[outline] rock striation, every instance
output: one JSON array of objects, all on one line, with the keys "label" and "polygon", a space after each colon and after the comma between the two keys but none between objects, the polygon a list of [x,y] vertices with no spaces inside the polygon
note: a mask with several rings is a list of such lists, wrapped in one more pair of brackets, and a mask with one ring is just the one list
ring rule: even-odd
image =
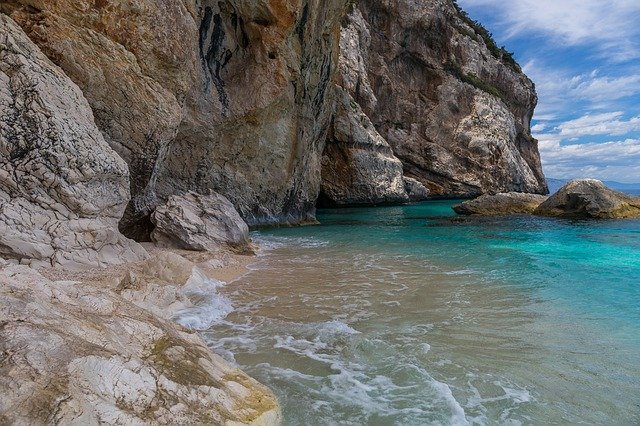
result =
[{"label": "rock striation", "polygon": [[67,268],[108,265],[140,260],[146,256],[145,250],[138,244],[124,237],[118,230],[118,223],[129,200],[129,175],[127,165],[108,145],[95,125],[92,112],[80,89],[57,67],[49,61],[10,18],[0,14],[0,257],[35,266],[63,266]]},{"label": "rock striation", "polygon": [[322,183],[319,204],[323,206],[370,205],[407,202],[409,198],[405,188],[402,164],[393,154],[390,146],[378,133],[369,119],[362,111],[360,107],[344,89],[337,87],[338,98],[329,136],[322,158]]},{"label": "rock striation", "polygon": [[460,204],[453,206],[453,210],[457,213],[463,215],[473,215],[494,216],[518,214],[531,214],[544,202],[549,198],[549,197],[535,194],[517,193],[514,192],[510,193],[501,193],[493,195],[486,194],[475,199],[466,201]]},{"label": "rock striation", "polygon": [[567,218],[621,219],[626,218],[640,217],[640,197],[634,197],[610,189],[600,181],[593,179],[583,179],[569,182],[534,211],[536,215]]},{"label": "rock striation", "polygon": [[411,202],[415,202],[427,200],[429,196],[429,191],[423,184],[416,180],[405,176],[404,179],[405,190]]},{"label": "rock striation", "polygon": [[309,1],[287,0],[214,0],[160,2],[153,0],[56,0],[5,0],[0,5],[0,11],[11,15],[50,58],[82,89],[92,108],[98,125],[108,143],[124,158],[130,167],[132,200],[121,224],[122,232],[139,239],[148,238],[152,228],[149,218],[152,212],[170,196],[191,190],[205,194],[212,190],[229,198],[248,224],[296,222],[312,219],[320,185],[320,160],[333,108],[332,81],[338,60],[339,23],[348,0]]},{"label": "rock striation", "polygon": [[[533,83],[524,75],[509,53],[497,47],[487,32],[471,19],[451,0],[401,0],[394,2],[382,2],[375,0],[360,0],[342,23],[340,85],[348,92],[374,125],[377,132],[391,147],[394,155],[401,160],[405,175],[423,183],[434,196],[477,196],[485,193],[510,192],[547,193],[547,187],[542,171],[537,145],[530,132],[530,123],[537,100]],[[331,164],[336,150],[329,141],[326,163]],[[330,180],[333,174],[330,168],[326,174]]]},{"label": "rock striation", "polygon": [[[122,294],[86,283],[49,281],[32,269],[22,266],[11,266],[0,271],[0,419],[2,423],[14,424],[227,424],[276,425],[280,418],[277,401],[269,390],[209,351],[200,336],[148,311],[149,303],[167,302],[164,310],[156,309],[166,315],[190,303],[185,297],[181,297],[180,282],[166,283],[162,274],[141,275],[127,286],[119,289]],[[181,278],[178,271],[168,278]],[[136,304],[127,301],[126,297],[134,299]]]},{"label": "rock striation", "polygon": [[190,250],[215,252],[227,247],[239,253],[253,253],[249,238],[249,229],[229,200],[218,194],[202,195],[190,192],[182,196],[171,196],[165,204],[157,208],[151,218],[155,227],[151,235],[152,240],[161,247],[171,247]]}]

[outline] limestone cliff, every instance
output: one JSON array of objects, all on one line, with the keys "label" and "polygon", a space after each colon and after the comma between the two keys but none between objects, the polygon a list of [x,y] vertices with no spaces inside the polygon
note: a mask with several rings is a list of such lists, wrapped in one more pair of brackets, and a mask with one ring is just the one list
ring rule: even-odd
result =
[{"label": "limestone cliff", "polygon": [[[530,123],[537,100],[534,85],[524,74],[508,52],[497,47],[486,30],[472,20],[450,0],[402,0],[394,1],[360,0],[343,21],[339,85],[345,89],[373,123],[377,132],[389,143],[395,156],[402,161],[405,175],[416,179],[429,188],[433,196],[474,196],[484,193],[517,191],[521,192],[546,193],[547,189],[535,140],[530,134]],[[325,164],[338,163],[336,141],[330,139],[327,145]],[[328,167],[324,179],[335,179],[335,173]]]},{"label": "limestone cliff", "polygon": [[97,124],[108,142],[130,165],[132,201],[120,227],[129,235],[139,238],[148,237],[151,225],[148,219],[154,208],[169,196],[192,190],[205,194],[213,190],[228,197],[249,223],[299,222],[312,218],[320,184],[320,158],[333,107],[331,83],[338,58],[339,23],[348,0],[196,0],[5,0],[0,3],[0,11],[11,15],[50,58],[65,70],[68,76],[81,87],[93,110]]},{"label": "limestone cliff", "polygon": [[104,266],[142,259],[147,254],[141,246],[119,234],[118,223],[129,200],[129,172],[126,164],[107,144],[94,123],[92,112],[80,89],[34,45],[12,20],[0,13],[0,257],[36,266],[63,266],[67,268],[79,268],[89,266]]}]

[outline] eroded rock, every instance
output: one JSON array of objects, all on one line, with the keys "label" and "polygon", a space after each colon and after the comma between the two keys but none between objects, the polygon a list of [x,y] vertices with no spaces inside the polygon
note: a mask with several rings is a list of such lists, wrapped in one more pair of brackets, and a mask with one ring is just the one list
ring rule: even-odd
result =
[{"label": "eroded rock", "polygon": [[289,0],[166,1],[144,0],[105,1],[83,0],[5,0],[0,5],[0,10],[11,14],[46,54],[82,88],[93,109],[97,124],[109,143],[130,165],[132,200],[121,226],[127,235],[148,239],[151,228],[149,215],[171,195],[192,190],[203,194],[212,190],[228,197],[249,224],[299,222],[312,219],[320,184],[320,159],[333,108],[333,78],[338,59],[339,23],[348,0],[304,2]]},{"label": "eroded rock", "polygon": [[0,415],[3,423],[23,424],[247,424],[268,425],[277,424],[280,416],[276,399],[269,390],[210,352],[199,336],[149,312],[109,290],[94,287],[88,283],[49,281],[28,267],[11,266],[0,271]]},{"label": "eroded rock", "polygon": [[410,201],[414,202],[427,200],[430,194],[428,189],[420,182],[415,179],[405,176],[404,179],[405,190],[408,196]]},{"label": "eroded rock", "polygon": [[237,252],[246,253],[252,253],[248,227],[228,199],[218,194],[202,195],[190,192],[180,196],[171,196],[167,203],[157,208],[151,218],[155,228],[152,233],[152,240],[161,246],[200,251],[218,251],[222,248],[230,248]]},{"label": "eroded rock", "polygon": [[485,193],[514,192],[547,193],[536,141],[531,137],[530,122],[537,100],[533,84],[508,54],[501,50],[449,1],[405,0],[386,2],[375,0],[360,0],[345,20],[342,32],[345,47],[342,51],[343,60],[351,65],[341,68],[341,86],[347,90],[374,124],[377,131],[392,147],[394,155],[402,161],[405,175],[418,180],[435,195],[472,197]]},{"label": "eroded rock", "polygon": [[613,190],[607,187],[600,181],[593,179],[582,179],[569,182],[536,209],[535,215],[570,218],[581,218],[614,219],[640,217],[640,197],[634,197]]},{"label": "eroded rock", "polygon": [[145,249],[119,233],[118,223],[129,200],[129,176],[126,163],[108,146],[94,122],[92,112],[80,89],[33,44],[23,31],[7,16],[0,14],[0,256],[39,266],[61,265],[70,268],[80,268],[88,266],[102,266],[140,260],[146,256]]},{"label": "eroded rock", "polygon": [[404,184],[402,164],[394,155],[389,145],[378,133],[372,123],[352,97],[342,87],[337,87],[338,99],[336,103],[336,110],[322,160],[322,179],[320,203],[326,206],[387,204],[405,202],[409,200]]},{"label": "eroded rock", "polygon": [[453,206],[453,210],[457,213],[463,215],[472,215],[495,216],[517,214],[531,214],[544,202],[549,198],[549,197],[535,194],[517,193],[514,192],[510,193],[501,193],[493,195],[484,195],[472,200],[466,201],[458,205]]}]

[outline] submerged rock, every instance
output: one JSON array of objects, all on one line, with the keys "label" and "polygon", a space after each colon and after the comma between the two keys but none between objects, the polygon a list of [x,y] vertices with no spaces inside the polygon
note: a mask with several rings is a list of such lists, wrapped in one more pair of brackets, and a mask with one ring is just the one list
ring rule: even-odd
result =
[{"label": "submerged rock", "polygon": [[252,253],[248,227],[229,200],[220,194],[202,195],[190,192],[180,196],[171,196],[167,203],[157,208],[153,214],[151,219],[155,227],[151,235],[154,242],[164,247],[172,247],[190,250],[203,251],[216,251],[226,247],[230,248],[237,252]]},{"label": "submerged rock", "polygon": [[484,195],[472,200],[466,201],[458,205],[453,206],[453,210],[457,213],[463,215],[477,215],[492,216],[516,214],[532,214],[538,207],[541,204],[549,198],[546,196],[513,192],[511,193],[501,193],[493,195]]},{"label": "submerged rock", "polygon": [[140,260],[146,256],[145,250],[138,244],[124,237],[118,230],[118,223],[129,200],[129,175],[126,163],[109,147],[94,122],[92,112],[80,89],[33,44],[24,32],[7,16],[0,14],[0,256],[36,266],[63,266],[67,268],[80,268],[88,266],[104,266]]},{"label": "submerged rock", "polygon": [[556,217],[610,219],[640,217],[640,197],[634,197],[613,190],[607,187],[600,181],[593,179],[584,179],[569,182],[536,209],[535,215]]},{"label": "submerged rock", "polygon": [[279,423],[280,414],[276,398],[268,389],[210,352],[201,337],[126,300],[115,292],[85,283],[69,282],[52,282],[25,266],[11,266],[0,271],[0,422],[10,424],[239,424],[274,425]]}]

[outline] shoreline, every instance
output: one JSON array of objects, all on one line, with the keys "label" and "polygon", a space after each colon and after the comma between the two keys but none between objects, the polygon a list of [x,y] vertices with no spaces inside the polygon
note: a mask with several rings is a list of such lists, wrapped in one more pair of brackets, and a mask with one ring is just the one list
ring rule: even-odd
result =
[{"label": "shoreline", "polygon": [[[16,361],[2,365],[8,377],[15,377],[15,386],[27,384],[33,388],[27,395],[19,387],[4,398],[8,406],[22,407],[15,414],[14,420],[37,417],[38,410],[28,406],[42,394],[57,394],[55,400],[64,401],[64,407],[56,409],[61,421],[78,419],[78,408],[86,399],[103,401],[90,412],[96,422],[116,418],[126,421],[176,421],[267,426],[280,424],[282,420],[280,404],[272,391],[220,357],[209,348],[198,331],[180,324],[179,315],[193,311],[197,316],[201,298],[214,292],[221,281],[228,284],[251,272],[248,266],[256,261],[257,255],[239,255],[228,251],[202,252],[160,248],[150,243],[144,245],[149,254],[148,260],[111,267],[72,271],[53,268],[39,269],[10,264],[0,269],[0,295],[5,302],[0,308],[3,319],[3,328],[0,333],[5,341],[2,348],[15,352]],[[47,360],[38,368],[41,375],[51,382],[64,380],[58,389],[39,388],[39,381],[19,377],[30,377],[30,357],[42,352],[42,344],[33,337],[27,346],[21,342],[27,332],[17,330],[26,323],[41,342],[56,342],[61,348],[47,349]],[[90,362],[80,385],[75,385],[74,366],[89,359],[101,359],[100,363]],[[147,369],[157,379],[142,386]],[[134,383],[122,389],[109,385],[122,382]],[[21,306],[29,306],[35,312],[19,312]],[[120,401],[124,399],[132,402],[123,409]],[[141,366],[129,371],[131,362]],[[108,331],[115,326],[119,331]],[[95,347],[98,341],[103,348]]]}]

